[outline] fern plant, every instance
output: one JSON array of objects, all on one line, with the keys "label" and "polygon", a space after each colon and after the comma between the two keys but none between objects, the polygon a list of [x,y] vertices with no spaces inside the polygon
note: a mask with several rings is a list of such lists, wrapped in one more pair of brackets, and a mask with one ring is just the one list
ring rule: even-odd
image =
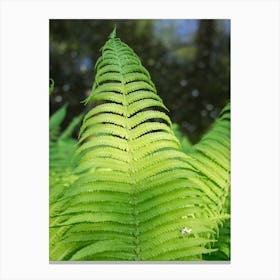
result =
[{"label": "fern plant", "polygon": [[[56,197],[52,205],[50,224],[50,260],[127,260],[131,261],[154,260],[202,260],[204,256],[219,249],[215,244],[224,218],[222,214],[229,190],[223,185],[229,179],[221,179],[228,171],[228,164],[222,169],[226,171],[221,175],[216,161],[220,160],[224,164],[223,154],[217,155],[213,152],[200,154],[202,149],[208,144],[210,148],[214,144],[205,139],[188,154],[182,151],[180,143],[174,134],[168,111],[158,94],[149,74],[131,48],[117,38],[115,29],[102,49],[102,54],[96,64],[96,75],[91,94],[86,102],[98,101],[98,105],[92,108],[84,118],[75,155],[78,163],[74,172],[76,179]],[[221,139],[221,148],[229,149],[228,140]],[[212,175],[211,171],[212,165],[218,170],[218,175]],[[227,127],[222,127],[217,130],[217,135],[222,138],[220,132]],[[207,158],[205,165],[202,158]]]},{"label": "fern plant", "polygon": [[[56,205],[55,203],[60,196],[63,191],[74,182],[77,177],[74,173],[74,167],[75,165],[72,159],[72,156],[75,150],[75,146],[76,142],[71,136],[74,129],[81,121],[82,115],[74,118],[70,124],[65,130],[61,132],[61,124],[64,119],[66,115],[66,106],[63,106],[51,116],[49,126],[49,134],[50,138],[49,143],[49,154],[50,158],[49,171],[49,184],[50,188],[49,195],[49,210],[51,217],[56,210]],[[50,229],[50,245],[56,242],[56,229]]]},{"label": "fern plant", "polygon": [[189,151],[189,155],[192,157],[191,164],[198,170],[201,175],[201,180],[203,180],[208,187],[209,191],[208,195],[212,202],[208,205],[208,209],[211,209],[213,218],[218,218],[218,228],[216,228],[215,237],[217,241],[212,247],[219,249],[210,256],[205,256],[206,259],[214,259],[225,260],[230,258],[230,178],[230,104],[228,103],[223,109],[212,127],[208,133],[204,135],[200,142],[192,147]]},{"label": "fern plant", "polygon": [[182,133],[178,124],[177,123],[173,123],[172,126],[173,131],[178,140],[179,140],[182,151],[188,154],[191,151],[193,146],[191,142],[187,136]]}]

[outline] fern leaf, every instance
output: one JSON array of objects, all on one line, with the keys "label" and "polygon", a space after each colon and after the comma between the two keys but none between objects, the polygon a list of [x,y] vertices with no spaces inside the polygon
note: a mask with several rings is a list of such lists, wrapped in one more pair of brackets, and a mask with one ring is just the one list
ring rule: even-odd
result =
[{"label": "fern leaf", "polygon": [[[52,248],[51,256],[52,260],[191,260],[201,260],[204,254],[218,250],[209,248],[215,241],[214,235],[217,224],[212,219],[216,212],[216,208],[207,205],[216,200],[216,194],[222,191],[219,184],[223,183],[223,175],[226,170],[220,169],[218,173],[210,176],[202,167],[200,161],[183,153],[171,127],[171,122],[167,114],[168,111],[159,96],[149,74],[133,51],[117,37],[115,29],[102,49],[102,54],[95,64],[97,72],[91,94],[86,101],[100,100],[99,104],[90,110],[84,118],[79,137],[79,147],[74,154],[80,159],[76,171],[78,177],[63,193],[58,202],[59,210],[54,213],[52,227],[59,230]],[[214,157],[215,161],[207,160],[218,169],[222,165],[218,162],[219,156]],[[182,231],[183,227],[190,227],[193,232],[189,235],[183,235]],[[220,143],[226,142],[221,135],[222,129],[216,130]],[[212,181],[213,187],[202,180],[208,176]]]},{"label": "fern leaf", "polygon": [[230,208],[230,141],[230,104],[227,104],[222,110],[217,120],[209,131],[201,140],[198,144],[194,145],[190,153],[192,160],[189,161],[191,165],[197,169],[204,177],[205,184],[209,191],[204,193],[209,196],[211,193],[212,207],[216,216],[221,217],[216,226],[216,231],[215,235],[219,240],[212,246],[219,250],[209,256],[205,256],[205,259],[221,259],[226,260],[230,259],[230,222],[229,218]]}]

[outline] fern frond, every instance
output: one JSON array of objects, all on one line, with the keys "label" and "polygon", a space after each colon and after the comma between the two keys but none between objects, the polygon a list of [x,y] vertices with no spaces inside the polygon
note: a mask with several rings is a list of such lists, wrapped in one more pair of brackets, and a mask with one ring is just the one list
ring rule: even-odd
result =
[{"label": "fern frond", "polygon": [[51,85],[49,87],[49,95],[51,95],[52,94],[54,90],[54,86],[55,84],[53,79],[50,79]]},{"label": "fern frond", "polygon": [[55,112],[50,118],[49,123],[49,131],[50,141],[56,141],[58,136],[60,133],[60,126],[66,115],[66,112],[67,104],[66,104]]},{"label": "fern frond", "polygon": [[215,209],[215,215],[222,217],[224,216],[227,218],[221,218],[216,226],[216,233],[215,235],[219,241],[215,243],[213,248],[218,248],[218,251],[209,256],[205,256],[206,259],[230,259],[230,221],[229,217],[230,211],[230,104],[227,104],[222,110],[214,124],[207,134],[205,134],[199,143],[193,146],[193,147],[189,154],[192,159],[188,162],[199,171],[204,177],[205,184],[210,191],[204,193],[208,196],[211,191],[212,209]]},{"label": "fern frond", "polygon": [[[80,123],[82,115],[75,118],[73,120],[65,130],[61,132],[61,125],[66,115],[66,106],[63,106],[51,116],[49,125],[50,131],[49,154],[50,159],[49,168],[49,189],[50,221],[50,225],[56,222],[52,217],[56,215],[57,212],[61,210],[61,203],[57,202],[61,195],[78,177],[74,174],[74,162],[72,162],[72,156],[75,150],[75,146],[76,142],[72,139],[71,135],[76,126]],[[50,235],[50,250],[53,254],[55,251],[54,247],[60,238],[68,229],[67,227],[62,227],[60,228],[50,228],[49,237]]]},{"label": "fern frond", "polygon": [[193,146],[188,137],[181,132],[178,124],[174,123],[173,122],[172,127],[173,131],[176,136],[180,142],[183,153],[184,152],[188,154],[191,150]]},{"label": "fern frond", "polygon": [[[218,160],[220,156],[215,156],[212,162],[210,153],[207,164],[218,169],[217,174],[210,174],[203,168],[200,158],[189,156],[181,151],[180,144],[171,127],[171,122],[167,114],[167,110],[159,96],[147,70],[143,67],[137,55],[125,44],[117,39],[115,29],[102,49],[102,54],[95,64],[97,72],[91,94],[86,102],[99,100],[98,104],[88,112],[84,119],[80,132],[79,147],[74,154],[80,159],[76,171],[78,178],[64,191],[57,202],[57,210],[52,216],[52,230],[58,229],[51,251],[51,260],[190,260],[201,260],[204,254],[218,250],[209,248],[215,241],[214,235],[217,224],[213,219],[216,208],[211,206],[217,199],[217,194],[222,191],[219,184],[223,183],[224,170]],[[220,128],[215,132],[219,137],[220,144],[224,141]],[[191,228],[191,234],[184,235],[181,230],[185,227]],[[205,178],[210,178],[212,184],[207,184]],[[198,153],[202,153],[204,143]]]}]

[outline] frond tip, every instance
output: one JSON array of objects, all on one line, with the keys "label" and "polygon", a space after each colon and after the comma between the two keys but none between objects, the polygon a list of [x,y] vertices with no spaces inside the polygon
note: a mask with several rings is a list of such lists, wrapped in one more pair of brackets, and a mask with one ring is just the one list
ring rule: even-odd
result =
[{"label": "frond tip", "polygon": [[49,90],[49,95],[51,95],[53,93],[54,87],[55,84],[53,79],[50,79],[51,85],[50,83]]},{"label": "frond tip", "polygon": [[109,36],[110,39],[112,39],[116,38],[116,25],[115,25],[113,30]]}]

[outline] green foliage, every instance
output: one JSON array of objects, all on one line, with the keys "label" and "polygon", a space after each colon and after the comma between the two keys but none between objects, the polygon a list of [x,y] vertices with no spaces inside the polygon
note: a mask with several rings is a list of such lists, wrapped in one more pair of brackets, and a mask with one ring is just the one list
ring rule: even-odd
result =
[{"label": "green foliage", "polygon": [[179,141],[182,149],[185,153],[187,153],[191,151],[193,146],[191,142],[188,138],[187,136],[182,133],[178,124],[174,123],[173,122],[172,127],[173,131],[175,135]]},{"label": "green foliage", "polygon": [[[73,160],[73,154],[75,150],[76,142],[71,136],[75,127],[78,126],[81,121],[83,116],[81,115],[73,119],[66,129],[62,133],[60,128],[62,123],[65,118],[66,114],[66,107],[68,106],[63,106],[52,115],[50,119],[49,126],[49,133],[50,137],[49,146],[49,155],[50,159],[49,168],[49,212],[51,217],[55,214],[59,205],[57,202],[64,190],[70,186],[78,177],[74,174],[75,163]],[[50,248],[56,243],[57,237],[59,234],[59,230],[50,228]]]},{"label": "green foliage", "polygon": [[204,179],[203,179],[208,186],[212,193],[208,195],[212,202],[208,206],[216,217],[221,217],[215,235],[218,240],[213,247],[218,249],[218,251],[205,258],[210,259],[214,259],[225,260],[230,258],[230,103],[224,107],[224,108],[210,130],[201,140],[198,144],[194,145],[192,150],[190,151],[190,155],[193,159],[190,164],[196,168]]},{"label": "green foliage", "polygon": [[56,141],[60,132],[60,126],[66,115],[66,111],[67,105],[65,105],[58,110],[50,117],[49,126],[49,131],[50,141]]},{"label": "green foliage", "polygon": [[50,160],[49,166],[50,172],[50,210],[52,209],[52,205],[57,199],[62,191],[72,183],[77,177],[73,174],[74,170],[75,164],[73,160],[73,154],[75,150],[76,141],[71,137],[71,135],[75,127],[80,123],[82,119],[82,115],[74,118],[67,128],[62,132],[60,130],[61,125],[66,115],[66,106],[63,106],[51,116],[50,121],[49,129],[50,133],[49,152]]},{"label": "green foliage", "polygon": [[49,88],[49,94],[51,95],[53,93],[54,87],[54,80],[52,79],[50,79],[51,84]]},{"label": "green foliage", "polygon": [[[75,151],[76,167],[69,168],[70,157],[59,158],[59,143],[65,143],[71,133],[65,132],[58,136],[58,128],[65,113],[65,106],[50,120],[51,141],[56,140],[54,146],[50,148],[50,169],[58,172],[62,178],[50,182],[50,260],[189,260],[218,259],[220,253],[222,259],[229,259],[229,222],[229,113],[226,108],[211,130],[197,145],[193,146],[186,140],[180,143],[173,132],[167,109],[159,96],[149,74],[131,48],[116,38],[115,29],[102,49],[102,54],[95,65],[97,71],[92,91],[86,102],[94,101],[96,105],[84,117],[78,142],[79,146]],[[74,149],[66,153],[71,156]],[[178,136],[178,129],[174,129]]]},{"label": "green foliage", "polygon": [[197,143],[202,136],[209,128],[217,114],[226,103],[230,92],[230,77],[229,72],[230,60],[230,20],[217,19],[213,20],[160,19],[104,20],[79,20],[75,19],[65,20],[52,20],[50,22],[50,77],[55,77],[56,86],[55,91],[60,93],[58,99],[54,93],[50,99],[51,113],[55,112],[61,104],[68,103],[69,110],[64,125],[77,115],[84,111],[84,107],[80,101],[88,96],[87,93],[93,82],[94,62],[99,58],[99,46],[103,45],[106,40],[107,35],[113,28],[116,23],[118,27],[118,36],[125,39],[126,43],[134,50],[141,59],[142,64],[147,67],[160,96],[164,101],[165,106],[169,109],[172,120],[179,124],[182,132],[188,136],[192,143]]}]

